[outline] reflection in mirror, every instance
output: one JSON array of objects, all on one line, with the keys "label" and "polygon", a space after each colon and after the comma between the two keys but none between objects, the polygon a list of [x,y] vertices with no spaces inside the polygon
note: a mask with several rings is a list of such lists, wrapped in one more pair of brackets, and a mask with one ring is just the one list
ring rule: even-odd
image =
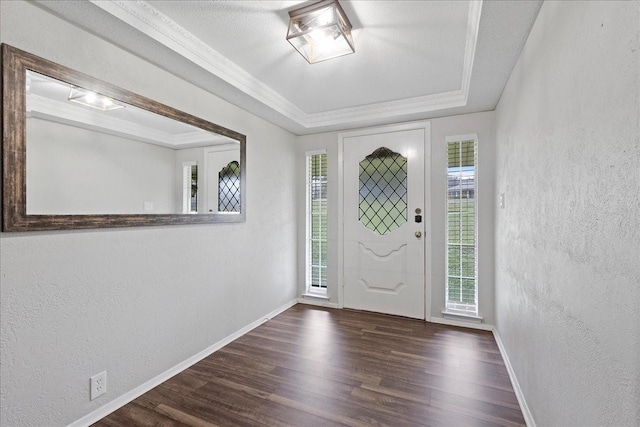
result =
[{"label": "reflection in mirror", "polygon": [[240,134],[3,44],[3,165],[3,231],[12,231],[244,221],[245,136]]},{"label": "reflection in mirror", "polygon": [[[164,214],[217,212],[217,191],[208,193],[215,193],[216,203],[198,208],[199,193],[218,188],[218,170],[205,169],[199,186],[198,166],[217,159],[210,153],[225,153],[224,159],[239,161],[240,147],[238,141],[117,101],[29,70],[26,77],[27,113],[27,214],[47,215],[52,214],[134,214],[143,213]],[[184,186],[189,186],[189,209],[184,208]],[[190,166],[188,176],[183,173],[185,163]]]},{"label": "reflection in mirror", "polygon": [[237,160],[233,160],[224,167],[218,174],[218,210],[220,213],[224,212],[235,213],[240,211],[240,168]]},{"label": "reflection in mirror", "polygon": [[[212,178],[207,192],[207,208],[208,212],[217,212],[223,214],[234,213],[238,212],[233,209],[232,201],[236,195],[233,179],[224,171],[228,164],[239,160],[237,151],[228,145],[226,146],[211,147],[207,149],[206,157],[207,171],[207,176]],[[224,175],[221,182],[220,174]]]},{"label": "reflection in mirror", "polygon": [[183,162],[183,169],[182,186],[183,190],[182,205],[182,214],[192,214],[197,213],[198,176],[198,170],[197,163],[193,162]]}]

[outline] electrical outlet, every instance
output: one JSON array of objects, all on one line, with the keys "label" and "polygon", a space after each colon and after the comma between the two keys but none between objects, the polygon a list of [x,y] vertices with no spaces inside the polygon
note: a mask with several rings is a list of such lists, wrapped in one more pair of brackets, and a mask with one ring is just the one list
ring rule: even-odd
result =
[{"label": "electrical outlet", "polygon": [[90,400],[93,400],[102,395],[106,393],[107,387],[107,379],[106,375],[108,374],[104,371],[95,375],[90,378]]}]

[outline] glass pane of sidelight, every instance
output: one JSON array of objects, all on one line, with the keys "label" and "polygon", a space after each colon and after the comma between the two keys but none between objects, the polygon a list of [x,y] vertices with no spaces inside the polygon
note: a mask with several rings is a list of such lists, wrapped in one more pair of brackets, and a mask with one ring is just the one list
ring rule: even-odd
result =
[{"label": "glass pane of sidelight", "polygon": [[478,311],[477,302],[477,286],[476,205],[476,184],[477,144],[476,140],[464,139],[447,143],[447,267],[446,306],[448,310],[468,314],[477,315]]},{"label": "glass pane of sidelight", "polygon": [[307,267],[307,292],[326,294],[327,284],[326,272],[327,268],[327,156],[325,152],[316,154],[308,154],[306,158],[307,164],[307,180],[306,184],[307,190]]}]

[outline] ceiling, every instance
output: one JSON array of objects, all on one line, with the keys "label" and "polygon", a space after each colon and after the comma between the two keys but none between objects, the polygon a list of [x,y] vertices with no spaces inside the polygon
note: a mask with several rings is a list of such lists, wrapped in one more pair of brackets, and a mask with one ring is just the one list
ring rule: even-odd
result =
[{"label": "ceiling", "polygon": [[494,109],[523,46],[541,5],[541,1],[468,1],[342,0],[341,4],[353,25],[356,53],[316,64],[308,64],[285,39],[288,23],[288,11],[313,2],[289,1],[189,1],[150,0],[144,1],[42,1],[38,2],[41,6],[222,98],[296,134],[304,134],[415,120]]}]

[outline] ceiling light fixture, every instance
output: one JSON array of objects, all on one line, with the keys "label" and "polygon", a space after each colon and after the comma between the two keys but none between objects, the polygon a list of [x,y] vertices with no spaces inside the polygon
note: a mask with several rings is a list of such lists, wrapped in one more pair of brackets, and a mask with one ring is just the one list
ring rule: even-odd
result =
[{"label": "ceiling light fixture", "polygon": [[72,86],[68,98],[69,101],[73,102],[103,111],[108,111],[126,107],[125,105],[116,101],[113,99],[96,93],[77,86]]},{"label": "ceiling light fixture", "polygon": [[292,45],[310,64],[334,58],[355,52],[353,40],[351,32],[352,26],[344,11],[337,0],[324,0],[289,12],[290,19],[287,38]]}]

